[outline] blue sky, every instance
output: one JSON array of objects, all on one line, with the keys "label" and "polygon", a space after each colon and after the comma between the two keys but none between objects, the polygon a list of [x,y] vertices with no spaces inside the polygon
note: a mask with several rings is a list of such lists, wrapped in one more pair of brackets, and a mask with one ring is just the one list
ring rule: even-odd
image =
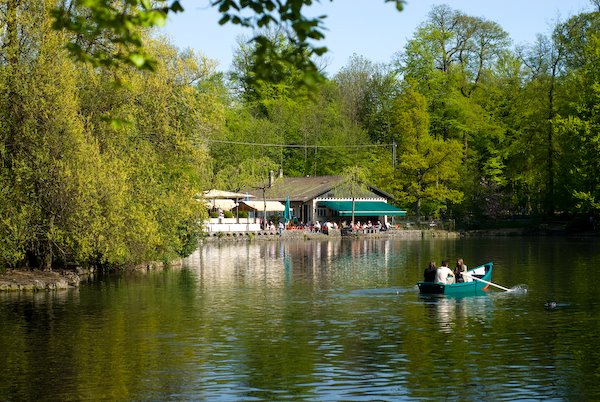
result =
[{"label": "blue sky", "polygon": [[[515,44],[533,43],[538,33],[549,33],[555,20],[563,20],[584,10],[592,10],[589,0],[451,0],[444,1],[424,0],[409,0],[403,12],[397,12],[393,4],[378,0],[324,0],[311,8],[309,13],[316,15],[328,14],[325,24],[328,29],[323,44],[328,47],[326,71],[332,76],[346,64],[354,52],[374,62],[390,62],[395,54],[402,49],[419,24],[427,19],[427,15],[433,5],[446,4],[469,15],[485,18],[499,23],[509,34]],[[251,37],[252,31],[231,25],[218,26],[219,14],[215,8],[209,6],[210,0],[182,0],[185,11],[170,18],[164,31],[178,48],[191,48],[219,62],[218,70],[225,71],[229,69],[234,51],[237,47],[237,38],[241,36]]]}]

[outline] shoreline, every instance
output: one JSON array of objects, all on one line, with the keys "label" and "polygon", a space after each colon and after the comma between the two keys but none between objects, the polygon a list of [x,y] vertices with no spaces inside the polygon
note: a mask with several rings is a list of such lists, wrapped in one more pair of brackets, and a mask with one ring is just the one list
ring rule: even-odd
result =
[{"label": "shoreline", "polygon": [[[380,232],[353,234],[342,236],[340,231],[328,234],[299,231],[285,231],[281,237],[275,232],[228,233],[224,232],[220,235],[205,236],[198,244],[239,241],[243,242],[262,241],[304,241],[336,239],[381,239],[390,238],[414,240],[438,238],[455,239],[470,237],[582,237],[586,238],[599,237],[597,232],[567,233],[533,231],[523,228],[514,228],[510,229],[489,229],[454,232],[439,230],[395,230]],[[0,274],[0,292],[33,292],[65,290],[79,287],[82,278],[94,273],[94,269],[85,270],[78,267],[76,270],[67,270],[47,271],[24,269],[8,269]],[[162,263],[150,262],[126,269],[124,270],[139,271],[161,270],[165,268]],[[172,266],[179,266],[183,263],[181,259],[173,262]]]},{"label": "shoreline", "polygon": [[303,230],[285,230],[281,237],[277,231],[237,232],[217,232],[209,233],[201,239],[201,243],[206,242],[233,241],[257,241],[314,240],[368,238],[392,238],[415,239],[438,238],[456,238],[461,237],[461,233],[454,231],[438,230],[434,229],[430,230],[394,229],[387,231],[382,231],[372,230],[366,233],[352,233],[342,235],[341,230],[337,229],[331,229],[327,234],[320,232],[311,232]]},{"label": "shoreline", "polygon": [[24,270],[14,269],[8,269],[4,272],[0,273],[0,291],[30,291],[34,292],[43,291],[51,291],[75,288],[79,287],[81,280],[80,274],[75,271],[63,270],[57,271]]},{"label": "shoreline", "polygon": [[[61,269],[54,271],[44,271],[37,269],[17,269],[13,268],[5,270],[4,272],[0,271],[0,293],[9,292],[29,292],[33,293],[57,291],[62,290],[75,289],[79,288],[81,282],[97,272],[96,268],[90,268],[86,269],[78,267],[75,269]],[[150,262],[122,269],[124,271],[136,272],[153,271],[158,271],[164,269],[165,265],[159,262]],[[172,262],[169,267],[179,267],[183,265],[183,259],[179,259]]]}]

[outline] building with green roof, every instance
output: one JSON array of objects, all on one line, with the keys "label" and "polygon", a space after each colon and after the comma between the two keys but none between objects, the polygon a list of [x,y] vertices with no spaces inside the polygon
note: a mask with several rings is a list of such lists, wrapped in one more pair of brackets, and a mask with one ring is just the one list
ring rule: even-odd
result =
[{"label": "building with green roof", "polygon": [[[370,184],[366,184],[363,191],[353,197],[343,185],[343,176],[324,176],[284,177],[281,173],[276,178],[271,172],[268,182],[261,186],[242,190],[241,192],[254,196],[253,200],[255,204],[260,205],[261,201],[278,201],[283,203],[289,197],[294,219],[300,222],[305,223],[318,221],[322,222],[350,222],[352,214],[352,203],[354,197],[354,212],[355,220],[365,221],[370,220],[374,223],[378,220],[385,224],[389,217],[399,217],[406,216],[407,212],[391,204],[392,196]],[[257,216],[263,216],[258,209]]]}]

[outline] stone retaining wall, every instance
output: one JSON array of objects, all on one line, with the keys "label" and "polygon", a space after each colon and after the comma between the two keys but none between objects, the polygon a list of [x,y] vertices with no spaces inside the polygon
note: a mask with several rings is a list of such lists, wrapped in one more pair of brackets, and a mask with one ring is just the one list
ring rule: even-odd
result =
[{"label": "stone retaining wall", "polygon": [[72,271],[54,272],[48,272],[36,270],[30,271],[12,270],[8,270],[0,275],[0,291],[40,291],[65,289],[78,287],[80,282],[80,277],[77,273]]},{"label": "stone retaining wall", "polygon": [[414,239],[437,238],[456,238],[460,236],[458,232],[451,232],[440,230],[399,230],[379,231],[375,230],[365,233],[353,233],[343,237],[339,229],[331,229],[328,234],[311,232],[300,230],[285,230],[281,236],[276,232],[265,231],[249,232],[225,232],[211,233],[206,235],[203,240],[208,242],[223,241],[273,240],[304,240],[319,239],[323,240],[331,238],[395,238]]}]

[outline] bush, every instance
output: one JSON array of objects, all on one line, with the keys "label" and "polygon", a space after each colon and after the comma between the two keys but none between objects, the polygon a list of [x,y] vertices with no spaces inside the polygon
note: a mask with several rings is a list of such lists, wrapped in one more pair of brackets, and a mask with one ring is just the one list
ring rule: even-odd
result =
[{"label": "bush", "polygon": [[212,218],[217,218],[219,217],[218,212],[214,211],[209,213],[211,219]]},{"label": "bush", "polygon": [[224,214],[224,218],[233,218],[234,216],[232,212],[230,211],[225,211]]},{"label": "bush", "polygon": [[203,232],[201,226],[197,224],[197,220],[190,220],[180,224],[177,229],[177,235],[181,243],[180,248],[176,251],[180,257],[186,257],[190,255],[198,248],[200,239]]},{"label": "bush", "polygon": [[248,218],[248,215],[249,217],[248,211],[239,211],[239,217],[242,218]]}]

